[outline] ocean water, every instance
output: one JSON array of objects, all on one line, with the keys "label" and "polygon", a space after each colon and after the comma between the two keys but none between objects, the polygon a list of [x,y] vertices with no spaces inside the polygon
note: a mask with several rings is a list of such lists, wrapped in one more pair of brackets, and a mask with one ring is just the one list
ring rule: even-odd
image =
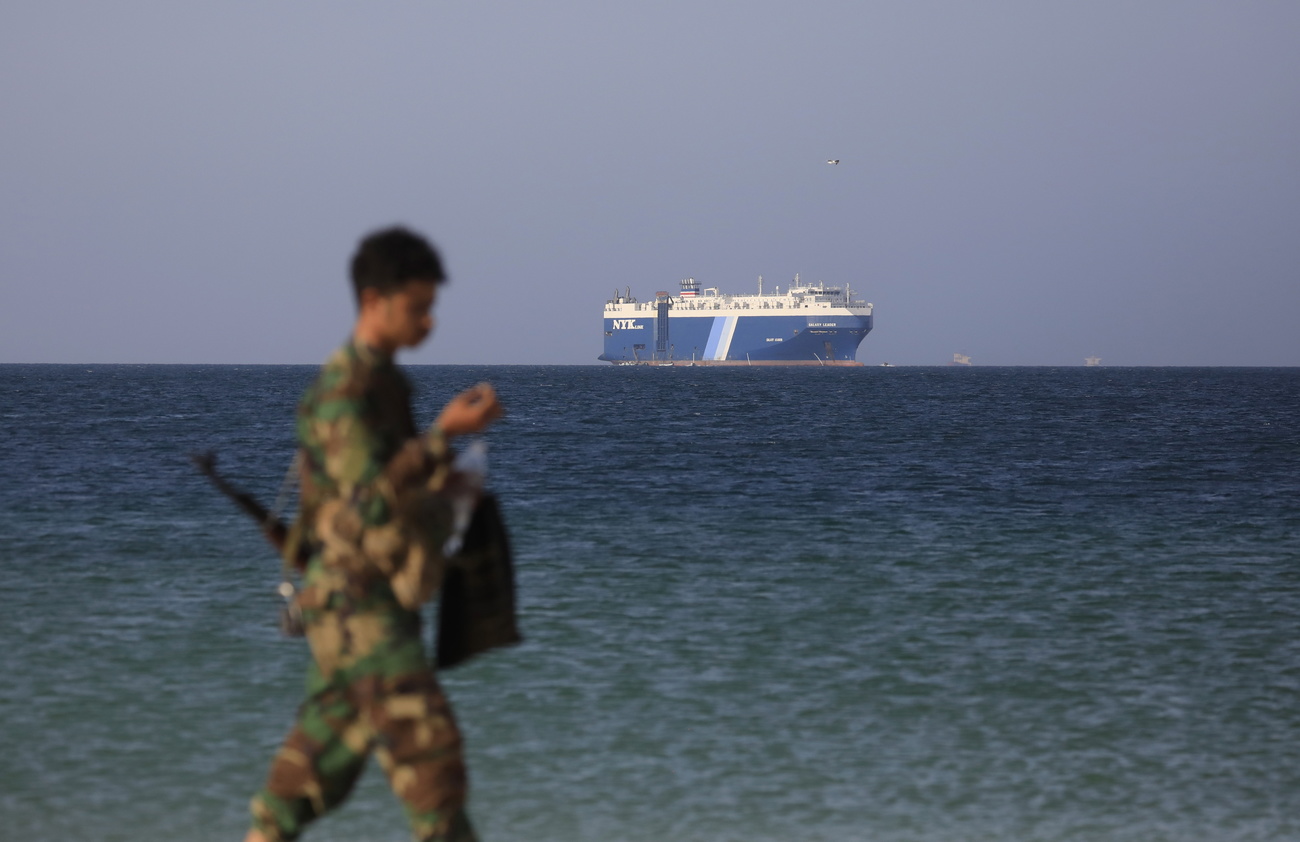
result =
[{"label": "ocean water", "polygon": [[[1300,840],[1300,369],[922,368],[811,369],[550,367],[412,367],[421,423],[454,391],[486,378],[496,385],[510,413],[488,436],[492,484],[503,504],[516,549],[523,643],[442,675],[468,741],[472,816],[485,842],[1137,840]],[[224,472],[268,503],[275,498],[293,449],[292,409],[312,367],[0,365],[0,840],[237,840],[246,829],[246,806],[298,704],[307,651],[275,630],[278,561],[254,528],[190,468],[187,453],[212,448]],[[308,840],[406,840],[406,826],[379,770],[372,767],[348,805],[309,830]]]}]

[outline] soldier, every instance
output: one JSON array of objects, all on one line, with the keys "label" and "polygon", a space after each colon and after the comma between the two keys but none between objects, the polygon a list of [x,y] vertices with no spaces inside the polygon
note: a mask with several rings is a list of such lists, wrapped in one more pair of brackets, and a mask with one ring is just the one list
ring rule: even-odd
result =
[{"label": "soldier", "polygon": [[312,653],[307,698],[299,710],[296,723],[273,760],[265,786],[252,800],[253,823],[245,842],[289,840],[346,798],[372,752],[377,756],[419,840],[475,840],[465,809],[467,782],[460,733],[423,649],[419,606],[438,589],[442,573],[441,549],[449,531],[445,490],[457,480],[449,465],[448,439],[482,431],[503,412],[491,387],[483,383],[452,398],[427,434],[418,433],[412,420],[409,385],[393,361],[397,349],[419,346],[433,329],[432,306],[445,276],[437,253],[422,236],[395,227],[364,238],[350,266],[359,311],[351,338],[329,358],[299,403],[297,425],[301,462],[299,532],[311,553],[296,601]]}]

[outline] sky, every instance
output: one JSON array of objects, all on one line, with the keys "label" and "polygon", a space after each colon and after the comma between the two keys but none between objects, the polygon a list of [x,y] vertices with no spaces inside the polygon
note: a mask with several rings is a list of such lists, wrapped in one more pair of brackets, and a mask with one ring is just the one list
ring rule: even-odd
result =
[{"label": "sky", "polygon": [[354,315],[346,264],[363,234],[397,222],[427,233],[440,249],[452,279],[440,294],[436,335],[405,362],[464,364],[599,364],[603,305],[617,287],[646,298],[686,277],[736,293],[802,280],[847,283],[875,305],[875,327],[857,352],[864,364],[941,365],[963,352],[977,365],[1079,365],[1091,354],[1107,365],[1300,366],[1300,3],[1278,0],[931,1],[927,0],[561,0],[209,3],[7,0],[0,8],[0,363],[318,363],[347,336]]}]

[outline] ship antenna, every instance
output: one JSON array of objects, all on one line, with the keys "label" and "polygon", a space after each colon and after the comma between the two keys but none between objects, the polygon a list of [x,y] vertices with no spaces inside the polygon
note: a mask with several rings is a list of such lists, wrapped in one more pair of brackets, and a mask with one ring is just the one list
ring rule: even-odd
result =
[{"label": "ship antenna", "polygon": [[758,294],[761,296],[763,293],[763,279],[762,275],[758,275]]}]

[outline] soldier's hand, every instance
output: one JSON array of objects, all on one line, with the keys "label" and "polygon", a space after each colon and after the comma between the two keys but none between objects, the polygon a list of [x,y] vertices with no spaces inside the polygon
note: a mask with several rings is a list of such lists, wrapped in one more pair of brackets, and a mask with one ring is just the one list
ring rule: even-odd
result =
[{"label": "soldier's hand", "polygon": [[448,438],[460,435],[479,433],[486,429],[492,422],[503,415],[504,411],[496,396],[494,389],[488,383],[481,383],[455,396],[444,408],[438,417],[436,424]]}]

